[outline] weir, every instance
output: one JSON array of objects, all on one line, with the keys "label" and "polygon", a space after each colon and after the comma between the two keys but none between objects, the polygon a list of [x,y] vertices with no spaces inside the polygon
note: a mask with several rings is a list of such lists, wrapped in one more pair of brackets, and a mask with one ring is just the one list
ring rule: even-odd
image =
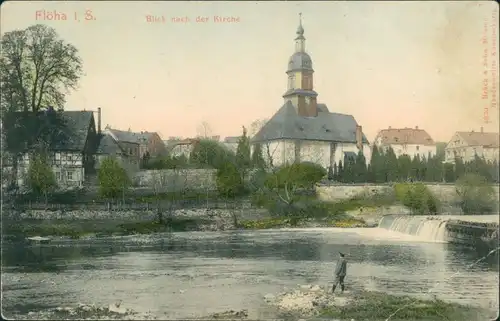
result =
[{"label": "weir", "polygon": [[460,244],[475,247],[497,248],[499,245],[499,215],[479,215],[475,216],[457,215],[437,215],[433,216],[425,215],[385,215],[380,221],[378,227],[388,230],[415,236],[425,241],[438,242],[446,242]]}]

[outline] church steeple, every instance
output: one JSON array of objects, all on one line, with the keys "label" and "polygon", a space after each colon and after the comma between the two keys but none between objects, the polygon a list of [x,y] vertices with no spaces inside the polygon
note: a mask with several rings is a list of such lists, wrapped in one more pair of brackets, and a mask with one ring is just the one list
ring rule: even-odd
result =
[{"label": "church steeple", "polygon": [[317,116],[317,109],[316,98],[318,94],[313,89],[313,75],[314,71],[312,67],[312,60],[305,50],[305,44],[304,29],[302,25],[302,15],[300,12],[299,17],[299,25],[296,32],[295,45],[295,52],[289,59],[287,72],[288,78],[288,85],[287,92],[282,96],[286,101],[290,101],[296,108],[299,115],[307,117],[313,117]]},{"label": "church steeple", "polygon": [[299,13],[299,25],[296,32],[297,36],[295,39],[295,51],[298,52],[305,52],[305,44],[304,29],[302,25],[302,13]]}]

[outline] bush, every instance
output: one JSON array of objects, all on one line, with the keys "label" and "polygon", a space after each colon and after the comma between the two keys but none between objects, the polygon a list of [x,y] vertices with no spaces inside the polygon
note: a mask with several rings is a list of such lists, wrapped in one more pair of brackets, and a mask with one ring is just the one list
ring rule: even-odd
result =
[{"label": "bush", "polygon": [[227,162],[218,169],[216,175],[216,180],[217,188],[220,194],[226,197],[230,198],[238,196],[244,194],[244,185],[243,180],[240,173],[235,165],[231,162]]},{"label": "bush", "polygon": [[119,164],[116,159],[110,157],[103,160],[98,171],[99,191],[100,195],[106,198],[116,198],[121,195],[124,196],[125,192],[131,184],[131,182],[125,170]]},{"label": "bush", "polygon": [[415,214],[437,214],[438,208],[438,200],[432,193],[424,184],[420,183],[399,183],[394,186],[396,197],[403,205],[407,207]]},{"label": "bush", "polygon": [[254,171],[253,171],[249,174],[248,183],[248,190],[255,192],[261,191],[264,186],[269,174],[264,170],[262,169],[258,169]]},{"label": "bush", "polygon": [[492,186],[488,184],[487,180],[485,177],[475,174],[469,173],[458,179],[456,183],[456,192],[459,197],[459,205],[464,213],[469,214],[474,214],[489,213],[494,211],[494,206],[495,202],[494,197],[494,190]]},{"label": "bush", "polygon": [[276,172],[268,177],[265,184],[267,187],[272,189],[279,188],[277,189],[285,188],[285,184],[289,188],[293,189],[302,188],[311,188],[327,174],[326,170],[320,165],[307,162],[296,163],[282,167]]}]

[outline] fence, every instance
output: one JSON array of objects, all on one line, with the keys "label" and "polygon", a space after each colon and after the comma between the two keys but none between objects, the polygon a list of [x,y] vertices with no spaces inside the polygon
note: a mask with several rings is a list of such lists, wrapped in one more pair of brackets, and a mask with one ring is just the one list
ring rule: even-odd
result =
[{"label": "fence", "polygon": [[106,203],[102,202],[98,203],[53,204],[49,203],[50,204],[32,202],[23,204],[19,204],[3,207],[4,210],[24,211],[29,210],[63,211],[79,210],[80,211],[142,211],[157,210],[164,211],[188,208],[193,208],[222,209],[251,208],[252,206],[248,201],[235,201],[227,202],[223,200],[201,200],[186,200],[166,201],[146,203],[144,202],[126,202]]}]

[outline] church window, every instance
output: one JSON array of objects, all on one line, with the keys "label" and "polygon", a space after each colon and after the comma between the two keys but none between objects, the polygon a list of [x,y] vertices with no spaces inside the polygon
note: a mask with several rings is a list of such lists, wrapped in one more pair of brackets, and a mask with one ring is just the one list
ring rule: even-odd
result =
[{"label": "church window", "polygon": [[289,89],[295,89],[295,77],[296,76],[293,75],[289,76]]}]

